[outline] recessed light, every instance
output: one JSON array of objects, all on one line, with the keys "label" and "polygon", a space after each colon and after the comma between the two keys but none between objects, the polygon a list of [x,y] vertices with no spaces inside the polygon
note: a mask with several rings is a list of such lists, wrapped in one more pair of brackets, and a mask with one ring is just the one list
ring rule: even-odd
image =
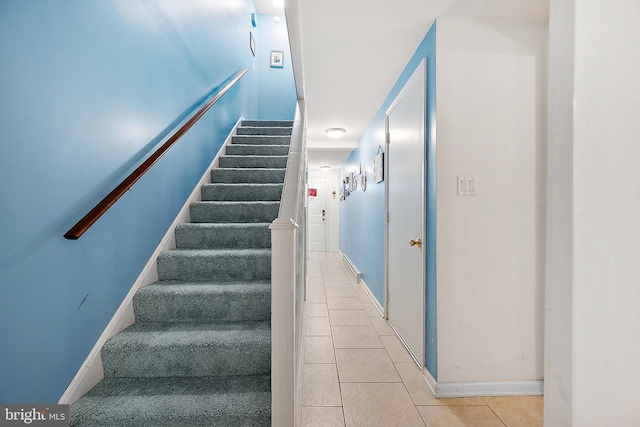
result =
[{"label": "recessed light", "polygon": [[343,128],[330,128],[325,130],[325,131],[330,138],[335,139],[341,138],[346,132],[347,131]]},{"label": "recessed light", "polygon": [[331,168],[331,166],[327,165],[323,165],[318,168],[325,171],[327,170],[330,170]]}]

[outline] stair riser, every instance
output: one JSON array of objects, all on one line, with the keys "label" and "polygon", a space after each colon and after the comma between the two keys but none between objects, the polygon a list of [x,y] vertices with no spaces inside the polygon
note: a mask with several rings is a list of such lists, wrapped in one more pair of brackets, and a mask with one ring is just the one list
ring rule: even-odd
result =
[{"label": "stair riser", "polygon": [[241,122],[241,126],[246,127],[293,127],[293,121],[261,121],[245,120]]},{"label": "stair riser", "polygon": [[249,293],[230,292],[226,293],[199,293],[179,295],[156,292],[140,292],[134,296],[134,309],[136,321],[149,322],[165,322],[218,321],[230,322],[235,321],[261,321],[270,319],[270,309],[271,295],[269,287]]},{"label": "stair riser", "polygon": [[219,164],[221,168],[286,168],[287,160],[287,156],[221,156],[219,160]]},{"label": "stair riser", "polygon": [[283,136],[290,136],[292,132],[292,128],[288,127],[238,127],[236,134],[239,135],[258,135],[262,136],[266,135]]},{"label": "stair riser", "polygon": [[167,252],[160,255],[157,260],[157,267],[159,280],[208,281],[235,281],[268,280],[271,276],[271,259],[270,252],[249,255],[217,254],[209,256],[188,255],[178,254],[171,252]]},{"label": "stair riser", "polygon": [[243,169],[213,169],[211,172],[211,183],[283,183],[285,176],[285,169],[255,169],[251,170]]},{"label": "stair riser", "polygon": [[283,185],[279,184],[250,185],[228,184],[210,184],[202,187],[201,194],[203,201],[279,201],[281,197]]},{"label": "stair riser", "polygon": [[246,136],[232,136],[232,144],[251,145],[290,145],[290,136]]},{"label": "stair riser", "polygon": [[289,149],[289,145],[249,145],[229,144],[226,148],[226,155],[247,155],[270,156],[284,156],[288,155]]},{"label": "stair riser", "polygon": [[194,377],[213,376],[254,375],[269,374],[271,366],[270,340],[266,338],[261,341],[236,342],[231,345],[218,346],[213,344],[208,345],[174,346],[164,345],[159,352],[157,346],[140,343],[124,349],[110,349],[107,342],[101,353],[105,377],[139,377],[146,378],[169,377]]},{"label": "stair riser", "polygon": [[190,209],[191,223],[236,223],[240,222],[257,223],[262,223],[271,222],[278,216],[279,206],[279,202],[257,202],[244,204],[229,202],[200,202],[192,204]]},{"label": "stair riser", "polygon": [[226,248],[249,249],[271,248],[271,233],[268,224],[257,226],[246,225],[242,226],[230,225],[226,227],[207,227],[206,224],[184,224],[176,228],[176,247],[179,249],[222,249]]}]

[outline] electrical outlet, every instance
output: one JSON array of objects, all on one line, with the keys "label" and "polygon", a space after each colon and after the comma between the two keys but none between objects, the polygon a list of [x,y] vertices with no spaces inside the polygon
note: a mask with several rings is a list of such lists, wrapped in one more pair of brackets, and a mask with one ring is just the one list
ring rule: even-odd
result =
[{"label": "electrical outlet", "polygon": [[474,176],[457,176],[457,192],[458,196],[478,196],[478,177]]}]

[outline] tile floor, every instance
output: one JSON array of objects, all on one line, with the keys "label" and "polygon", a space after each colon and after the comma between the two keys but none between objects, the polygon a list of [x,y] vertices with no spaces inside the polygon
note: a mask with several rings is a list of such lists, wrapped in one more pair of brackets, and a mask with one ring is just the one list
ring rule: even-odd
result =
[{"label": "tile floor", "polygon": [[362,287],[346,274],[342,262],[335,253],[311,252],[308,265],[307,314],[305,360],[303,379],[302,426],[330,427],[400,426],[455,427],[542,427],[542,397],[503,397],[435,399],[429,390],[417,366],[386,321],[382,318]]}]

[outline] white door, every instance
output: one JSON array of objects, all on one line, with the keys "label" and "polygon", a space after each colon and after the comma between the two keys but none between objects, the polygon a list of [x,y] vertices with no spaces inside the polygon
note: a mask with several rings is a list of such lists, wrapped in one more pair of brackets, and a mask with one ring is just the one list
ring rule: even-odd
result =
[{"label": "white door", "polygon": [[309,250],[325,251],[326,247],[326,177],[318,177],[316,178],[310,178],[308,189],[316,189],[316,197],[308,196],[309,227]]},{"label": "white door", "polygon": [[424,60],[412,76],[387,112],[388,143],[386,152],[388,169],[385,179],[387,183],[388,218],[387,231],[387,283],[388,289],[387,314],[389,321],[396,330],[420,366],[424,366],[424,339],[425,281],[424,277],[425,257],[425,174],[426,68]]}]

